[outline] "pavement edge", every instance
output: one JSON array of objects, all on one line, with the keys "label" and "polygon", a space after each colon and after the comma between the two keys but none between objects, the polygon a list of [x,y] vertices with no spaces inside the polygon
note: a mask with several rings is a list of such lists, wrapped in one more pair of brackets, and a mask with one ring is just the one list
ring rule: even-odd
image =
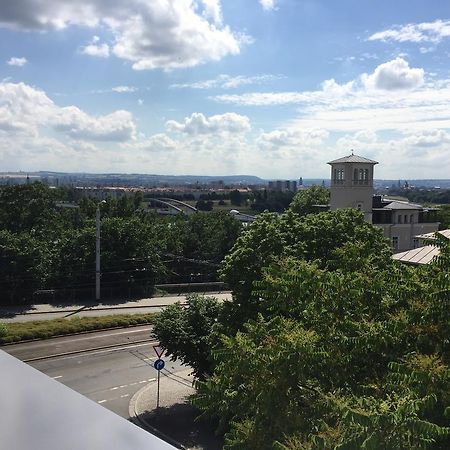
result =
[{"label": "pavement edge", "polygon": [[140,426],[147,430],[151,433],[172,445],[177,448],[181,450],[189,450],[180,443],[164,433],[163,433],[151,425],[142,417],[138,414],[136,406],[140,397],[150,388],[153,383],[149,383],[138,391],[134,394],[129,403],[129,413],[130,419],[135,425]]}]

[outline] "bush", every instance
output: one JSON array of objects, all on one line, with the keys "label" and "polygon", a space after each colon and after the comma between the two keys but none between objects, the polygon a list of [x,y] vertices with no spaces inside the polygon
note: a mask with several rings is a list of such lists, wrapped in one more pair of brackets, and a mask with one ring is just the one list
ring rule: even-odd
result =
[{"label": "bush", "polygon": [[7,335],[8,330],[6,326],[6,324],[2,323],[0,323],[0,339]]}]

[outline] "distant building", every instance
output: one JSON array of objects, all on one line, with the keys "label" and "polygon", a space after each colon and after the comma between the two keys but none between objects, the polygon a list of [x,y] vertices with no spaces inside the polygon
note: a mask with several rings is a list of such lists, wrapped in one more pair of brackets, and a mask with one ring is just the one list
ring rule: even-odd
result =
[{"label": "distant building", "polygon": [[297,192],[297,181],[295,180],[275,180],[273,181],[269,181],[268,185],[268,189],[271,191],[286,192]]},{"label": "distant building", "polygon": [[437,212],[436,208],[425,208],[419,205],[374,195],[373,181],[374,177],[374,167],[378,162],[353,154],[334,160],[328,163],[331,167],[330,210],[334,210],[342,208],[356,208],[363,212],[366,220],[381,228],[384,234],[390,241],[394,252],[400,252],[417,247],[417,236],[426,233],[432,233],[438,230]]}]

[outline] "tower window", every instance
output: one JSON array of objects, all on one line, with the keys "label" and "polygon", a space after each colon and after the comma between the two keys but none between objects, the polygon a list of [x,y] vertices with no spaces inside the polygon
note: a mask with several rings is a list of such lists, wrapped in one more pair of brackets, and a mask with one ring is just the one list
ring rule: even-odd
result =
[{"label": "tower window", "polygon": [[334,183],[337,184],[343,184],[344,182],[344,170],[343,168],[341,169],[334,169]]}]

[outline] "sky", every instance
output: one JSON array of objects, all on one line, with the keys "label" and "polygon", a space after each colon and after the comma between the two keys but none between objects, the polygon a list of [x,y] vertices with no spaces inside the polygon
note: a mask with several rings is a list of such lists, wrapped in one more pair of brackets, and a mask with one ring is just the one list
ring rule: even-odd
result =
[{"label": "sky", "polygon": [[375,177],[389,179],[450,178],[450,2],[439,0],[123,0],[0,0],[0,171],[27,171],[46,170],[72,172],[214,175],[248,174],[270,179],[329,178],[328,161],[353,153],[377,160]]}]

